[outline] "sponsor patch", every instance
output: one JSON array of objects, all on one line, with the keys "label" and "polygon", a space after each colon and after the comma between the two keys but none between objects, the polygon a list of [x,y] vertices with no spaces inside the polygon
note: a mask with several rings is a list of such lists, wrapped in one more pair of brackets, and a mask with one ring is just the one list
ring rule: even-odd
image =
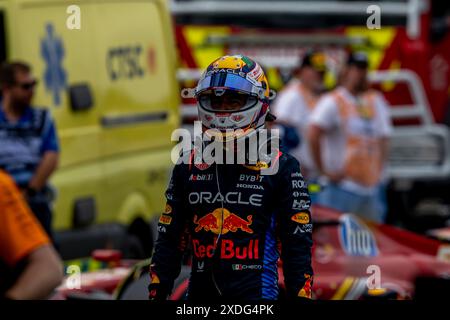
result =
[{"label": "sponsor patch", "polygon": [[313,225],[311,224],[306,224],[302,225],[298,225],[295,230],[294,233],[294,234],[305,233],[312,233],[312,229]]},{"label": "sponsor patch", "polygon": [[308,213],[304,212],[299,212],[291,217],[291,220],[298,223],[303,224],[308,224],[310,222],[309,215]]},{"label": "sponsor patch", "polygon": [[156,274],[157,273],[151,272],[151,282],[149,283],[154,284],[158,284],[160,283],[160,279],[159,278]]},{"label": "sponsor patch", "polygon": [[204,170],[208,169],[210,166],[209,164],[205,163],[195,163],[194,166],[198,169],[203,171]]},{"label": "sponsor patch", "polygon": [[221,73],[223,72],[236,74],[244,78],[245,76],[246,78],[246,73],[243,72],[236,69],[230,69],[232,68],[224,69],[226,68],[222,68],[220,69],[214,69],[207,72],[205,76],[208,76],[215,73]]},{"label": "sponsor patch", "polygon": [[257,80],[262,76],[263,72],[260,66],[258,65],[256,65],[256,67],[254,69],[247,73],[246,78],[248,79],[252,79]]},{"label": "sponsor patch", "polygon": [[172,207],[168,204],[166,204],[164,213],[167,214],[173,213],[172,212]]},{"label": "sponsor patch", "polygon": [[294,189],[298,189],[305,188],[306,186],[306,184],[304,180],[292,180],[292,188]]},{"label": "sponsor patch", "polygon": [[308,209],[310,205],[310,201],[302,200],[298,200],[294,199],[292,209],[297,210],[303,210]]},{"label": "sponsor patch", "polygon": [[191,174],[189,178],[189,181],[212,181],[213,179],[213,174]]},{"label": "sponsor patch", "polygon": [[239,178],[239,181],[250,182],[262,182],[264,176],[257,174],[258,175],[253,175],[241,174]]},{"label": "sponsor patch", "polygon": [[303,177],[301,173],[299,172],[294,172],[296,173],[291,173],[291,178],[301,178]]},{"label": "sponsor patch", "polygon": [[161,215],[160,220],[159,218],[159,223],[163,224],[170,225],[172,221],[172,217],[165,215]]},{"label": "sponsor patch", "polygon": [[244,165],[244,167],[248,168],[248,169],[256,171],[260,171],[262,169],[268,169],[269,167],[268,163],[266,162],[259,161],[254,165]]},{"label": "sponsor patch", "polygon": [[[252,239],[246,244],[236,243],[230,239],[222,239],[218,248],[217,248],[220,259],[230,260],[228,259],[249,260],[255,260],[259,259],[259,239]],[[202,243],[197,239],[193,239],[192,242],[194,256],[199,259],[210,258],[214,257],[215,249],[215,243],[206,244]]]},{"label": "sponsor patch", "polygon": [[[225,234],[229,232],[235,232],[239,230],[248,233],[253,233],[253,231],[250,227],[252,223],[252,215],[248,215],[246,219],[241,218],[235,214],[231,212],[225,208],[217,208],[212,212],[207,214],[200,218],[198,218],[195,214],[193,222],[198,226],[195,228],[195,232],[198,232],[202,230],[209,232],[210,231],[216,234]],[[223,211],[223,217],[222,214],[222,209]]]},{"label": "sponsor patch", "polygon": [[228,192],[223,196],[218,192],[214,194],[210,192],[191,192],[188,197],[189,203],[192,204],[201,204],[206,203],[211,204],[224,202],[225,203],[235,204],[250,205],[259,207],[262,206],[263,195],[254,193],[249,196],[241,192]]},{"label": "sponsor patch", "polygon": [[204,261],[198,261],[197,264],[197,272],[202,272],[204,271],[204,267],[205,263]]},{"label": "sponsor patch", "polygon": [[300,291],[299,290],[298,296],[306,298],[311,299],[312,295],[311,289],[312,283],[312,276],[308,274],[304,274],[304,276],[306,280],[304,285]]},{"label": "sponsor patch", "polygon": [[250,189],[259,190],[264,190],[264,187],[261,185],[249,184],[245,184],[239,183],[235,186],[238,188]]},{"label": "sponsor patch", "polygon": [[309,194],[305,192],[294,191],[293,193],[293,197],[305,197],[309,196]]},{"label": "sponsor patch", "polygon": [[262,269],[262,265],[256,264],[234,264],[232,265],[232,269],[233,271],[250,270],[260,270]]}]

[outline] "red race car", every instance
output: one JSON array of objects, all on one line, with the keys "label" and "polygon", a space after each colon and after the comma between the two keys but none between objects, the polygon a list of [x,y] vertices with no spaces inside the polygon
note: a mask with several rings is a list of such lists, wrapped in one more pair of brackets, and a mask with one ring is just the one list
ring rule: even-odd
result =
[{"label": "red race car", "polygon": [[[396,299],[409,299],[414,297],[417,279],[447,279],[450,275],[450,244],[387,225],[372,223],[362,220],[351,214],[343,214],[333,210],[315,206],[313,210],[314,225],[313,238],[314,242],[313,253],[314,282],[312,290],[314,299],[348,300],[381,298]],[[68,276],[64,284],[58,288],[54,299],[147,299],[148,271],[149,260],[136,263],[120,259],[120,255],[113,251],[97,251],[94,255],[97,260],[112,261],[113,266],[108,269],[79,274],[78,287],[73,288],[77,281],[73,275]],[[176,283],[170,299],[175,300],[183,299],[187,289],[190,267],[184,265]],[[280,288],[284,288],[284,281],[280,262],[279,275]]]}]

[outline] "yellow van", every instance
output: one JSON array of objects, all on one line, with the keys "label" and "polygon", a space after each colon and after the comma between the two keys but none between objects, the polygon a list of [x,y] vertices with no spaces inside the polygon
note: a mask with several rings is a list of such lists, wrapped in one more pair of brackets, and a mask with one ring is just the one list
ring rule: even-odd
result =
[{"label": "yellow van", "polygon": [[51,181],[56,190],[53,225],[64,257],[68,259],[88,254],[96,247],[120,247],[131,240],[141,242],[136,250],[150,254],[152,241],[149,220],[164,211],[164,192],[172,164],[170,160],[171,131],[179,126],[179,94],[175,77],[176,55],[170,16],[165,0],[0,0],[1,60],[24,60],[32,65],[34,74],[39,80],[34,105],[48,107],[55,118],[61,145],[61,159],[59,169],[54,175]]}]

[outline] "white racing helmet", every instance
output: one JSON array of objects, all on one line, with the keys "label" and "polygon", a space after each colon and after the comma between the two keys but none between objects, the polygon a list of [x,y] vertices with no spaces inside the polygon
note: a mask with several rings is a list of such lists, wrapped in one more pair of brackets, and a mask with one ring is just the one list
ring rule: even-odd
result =
[{"label": "white racing helmet", "polygon": [[269,101],[275,97],[275,93],[269,89],[269,85],[263,70],[258,63],[245,56],[239,55],[221,57],[210,64],[202,75],[195,90],[191,92],[197,101],[199,117],[204,129],[217,129],[223,141],[236,140],[253,133],[264,126],[269,109]]}]

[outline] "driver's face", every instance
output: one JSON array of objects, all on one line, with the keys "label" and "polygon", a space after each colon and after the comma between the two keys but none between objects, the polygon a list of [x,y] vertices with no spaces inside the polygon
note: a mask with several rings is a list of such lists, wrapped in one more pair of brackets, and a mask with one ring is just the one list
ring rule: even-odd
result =
[{"label": "driver's face", "polygon": [[211,107],[215,110],[231,111],[236,110],[240,110],[246,103],[247,95],[237,93],[233,92],[225,92],[222,96],[218,96],[212,95],[211,98]]},{"label": "driver's face", "polygon": [[232,91],[227,91],[221,95],[216,95],[212,93],[202,95],[199,99],[199,103],[208,109],[215,111],[238,111],[248,106],[254,105],[257,101],[256,97],[250,96],[246,94],[241,93]]}]

